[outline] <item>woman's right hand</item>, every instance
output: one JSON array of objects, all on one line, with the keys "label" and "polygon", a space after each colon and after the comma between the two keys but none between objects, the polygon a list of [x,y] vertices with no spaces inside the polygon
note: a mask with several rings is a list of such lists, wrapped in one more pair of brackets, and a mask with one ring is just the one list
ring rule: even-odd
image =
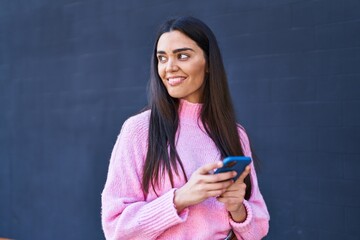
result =
[{"label": "woman's right hand", "polygon": [[214,170],[223,166],[223,163],[221,162],[217,162],[204,165],[197,169],[191,176],[188,182],[183,186],[175,191],[174,204],[179,214],[184,208],[194,205],[203,201],[211,197],[215,197],[219,196],[225,192],[226,190],[233,182],[232,178],[237,175],[235,171],[223,173],[215,174],[211,174]]}]

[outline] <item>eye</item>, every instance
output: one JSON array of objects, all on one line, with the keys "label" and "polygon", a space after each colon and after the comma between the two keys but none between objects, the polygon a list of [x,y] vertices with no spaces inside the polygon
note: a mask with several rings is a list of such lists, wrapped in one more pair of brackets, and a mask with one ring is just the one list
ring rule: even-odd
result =
[{"label": "eye", "polygon": [[190,57],[186,54],[181,53],[181,54],[178,55],[178,59],[181,60],[186,60]]},{"label": "eye", "polygon": [[157,57],[159,62],[162,63],[166,62],[167,58],[165,56],[159,55]]}]

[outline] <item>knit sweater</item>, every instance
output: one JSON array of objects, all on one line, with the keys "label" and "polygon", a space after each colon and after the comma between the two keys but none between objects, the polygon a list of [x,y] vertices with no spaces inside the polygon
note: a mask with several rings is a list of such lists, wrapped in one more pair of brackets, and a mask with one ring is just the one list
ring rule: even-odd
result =
[{"label": "knit sweater", "polygon": [[[147,197],[142,190],[142,184],[143,166],[146,158],[150,111],[148,110],[132,117],[125,121],[116,142],[111,155],[107,179],[102,195],[102,223],[104,232],[107,239],[177,239],[181,240],[194,239],[224,239],[232,228],[238,239],[255,240],[260,239],[266,235],[268,231],[269,214],[263,198],[259,190],[255,169],[252,163],[251,168],[251,178],[252,190],[250,199],[243,202],[247,213],[247,219],[241,223],[234,222],[222,203],[212,197],[198,204],[186,208],[178,214],[173,202],[175,190],[186,184],[182,173],[174,176],[174,186],[172,187],[169,178],[165,175],[156,191],[158,195],[150,188]],[[202,105],[188,102],[181,100],[179,110],[179,125],[177,133],[176,148],[185,170],[188,180],[194,171],[205,164],[220,160],[220,154],[215,144],[206,133],[203,126],[199,120],[199,115]],[[244,129],[239,126],[239,133],[243,150],[245,155],[251,156],[249,141]]]}]

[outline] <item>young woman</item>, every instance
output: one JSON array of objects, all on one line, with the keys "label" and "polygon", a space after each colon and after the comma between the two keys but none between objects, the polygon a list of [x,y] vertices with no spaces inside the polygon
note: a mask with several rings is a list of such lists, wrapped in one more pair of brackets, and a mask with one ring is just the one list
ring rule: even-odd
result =
[{"label": "young woman", "polygon": [[166,22],[161,26],[156,39],[151,64],[150,94],[149,109],[128,119],[123,125],[111,156],[107,180],[102,195],[102,223],[106,239],[223,239],[235,234],[238,239],[260,239],[268,233],[269,214],[259,188],[253,162],[248,166],[235,183],[232,179],[237,173],[233,172],[211,174],[216,169],[223,165],[221,160],[227,156],[252,156],[248,138],[243,128],[236,121],[221,55],[215,38],[211,30],[200,20],[190,17],[180,17]]}]

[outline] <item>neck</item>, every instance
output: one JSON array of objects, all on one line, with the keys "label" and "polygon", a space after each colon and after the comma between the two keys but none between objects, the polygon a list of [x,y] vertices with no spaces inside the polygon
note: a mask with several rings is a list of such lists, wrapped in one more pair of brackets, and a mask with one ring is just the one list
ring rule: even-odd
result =
[{"label": "neck", "polygon": [[182,99],[180,100],[179,111],[179,117],[181,122],[191,124],[198,124],[203,104],[199,103],[192,103]]}]

